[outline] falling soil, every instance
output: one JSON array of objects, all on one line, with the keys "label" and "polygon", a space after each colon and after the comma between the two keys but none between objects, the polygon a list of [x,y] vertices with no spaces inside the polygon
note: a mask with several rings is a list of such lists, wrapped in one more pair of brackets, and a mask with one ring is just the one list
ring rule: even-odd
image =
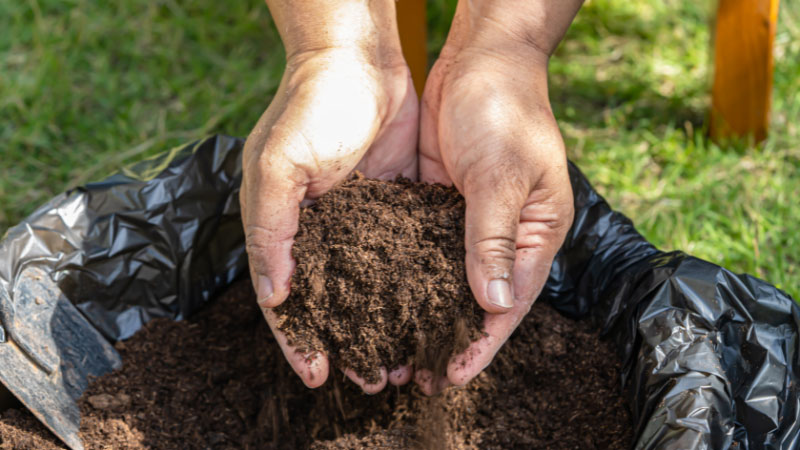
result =
[{"label": "falling soil", "polygon": [[436,375],[442,375],[451,356],[464,351],[471,341],[480,338],[483,313],[472,295],[466,279],[464,237],[464,199],[455,188],[413,182],[400,178],[394,182],[372,181],[356,175],[301,211],[298,231],[292,253],[297,263],[289,299],[276,309],[278,328],[285,332],[290,342],[304,353],[320,351],[328,355],[334,365],[342,369],[350,369],[370,383],[380,382],[380,367],[391,369],[411,362],[416,367],[429,369]]},{"label": "falling soil", "polygon": [[[288,366],[261,316],[248,280],[243,281],[189,320],[178,322],[156,319],[129,340],[116,345],[123,358],[124,367],[93,382],[80,401],[82,417],[81,435],[87,449],[317,449],[403,449],[414,448],[487,449],[540,448],[557,449],[628,448],[632,438],[631,420],[620,389],[619,364],[610,343],[599,339],[589,322],[568,320],[544,304],[537,303],[486,371],[462,389],[453,387],[433,398],[425,397],[415,386],[390,387],[375,396],[366,396],[353,384],[336,375],[316,391],[306,388]],[[0,449],[61,449],[57,442],[29,413],[11,410],[0,415]]]}]

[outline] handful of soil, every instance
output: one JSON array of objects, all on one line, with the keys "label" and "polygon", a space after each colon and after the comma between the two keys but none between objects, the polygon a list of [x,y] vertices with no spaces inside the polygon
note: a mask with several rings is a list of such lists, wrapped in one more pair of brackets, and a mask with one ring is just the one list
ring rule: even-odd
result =
[{"label": "handful of soil", "polygon": [[473,297],[466,279],[464,237],[464,199],[455,188],[414,182],[401,178],[391,182],[365,179],[358,174],[321,197],[314,205],[301,210],[299,228],[293,251],[297,266],[293,277],[290,297],[275,310],[278,317],[278,328],[286,334],[290,343],[303,352],[318,351],[326,353],[335,365],[350,369],[370,383],[379,382],[381,365],[391,369],[410,363],[442,375],[450,357],[465,350],[469,343],[481,337],[483,312]]}]

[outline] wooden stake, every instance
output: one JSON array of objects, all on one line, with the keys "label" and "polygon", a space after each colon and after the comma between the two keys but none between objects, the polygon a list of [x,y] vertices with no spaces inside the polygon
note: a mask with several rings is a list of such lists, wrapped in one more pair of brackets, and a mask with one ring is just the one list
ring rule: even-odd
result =
[{"label": "wooden stake", "polygon": [[427,74],[427,35],[426,4],[425,0],[397,0],[397,15],[399,32],[404,56],[409,66],[417,93],[421,97]]},{"label": "wooden stake", "polygon": [[764,140],[767,135],[771,99],[773,64],[772,52],[778,13],[779,0],[719,0],[715,36],[714,81],[712,92],[712,104],[710,130],[712,138],[716,140],[732,137],[743,138],[752,137],[756,143]]}]

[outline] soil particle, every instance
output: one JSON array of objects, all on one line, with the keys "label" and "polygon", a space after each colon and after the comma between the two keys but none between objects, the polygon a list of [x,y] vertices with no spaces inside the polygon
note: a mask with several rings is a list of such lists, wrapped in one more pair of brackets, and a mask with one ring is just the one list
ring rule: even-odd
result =
[{"label": "soil particle", "polygon": [[464,199],[455,188],[414,182],[401,178],[392,183],[366,179],[357,175],[320,198],[317,202],[301,211],[293,253],[297,266],[292,281],[291,296],[275,311],[278,316],[278,326],[301,352],[323,351],[336,367],[351,369],[371,384],[380,381],[380,367],[392,368],[409,363],[431,370],[436,375],[444,374],[448,360],[481,336],[483,313],[472,296],[466,277],[464,238]]},{"label": "soil particle", "polygon": [[130,397],[124,393],[120,393],[115,396],[110,394],[100,394],[87,397],[87,401],[94,409],[109,409],[118,408],[126,406],[130,403]]}]

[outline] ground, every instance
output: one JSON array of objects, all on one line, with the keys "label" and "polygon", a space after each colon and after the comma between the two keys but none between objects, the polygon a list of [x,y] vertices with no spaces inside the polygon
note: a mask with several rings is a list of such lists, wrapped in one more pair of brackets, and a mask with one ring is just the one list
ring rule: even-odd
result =
[{"label": "ground", "polygon": [[[775,47],[775,77],[771,136],[760,149],[747,149],[740,145],[717,147],[705,138],[711,76],[710,27],[716,2],[683,0],[591,0],[586,3],[551,62],[551,99],[571,156],[613,206],[630,216],[644,235],[661,249],[680,249],[737,271],[758,275],[800,298],[800,210],[793,207],[800,190],[800,4],[782,1]],[[194,2],[129,0],[95,2],[88,0],[29,0],[0,3],[0,220],[0,234],[45,201],[63,190],[105,176],[120,166],[179,143],[213,133],[245,136],[268,104],[281,76],[284,55],[266,7],[261,1],[235,2],[200,0]],[[431,0],[430,5],[430,53],[434,57],[446,35],[454,0]]]}]

